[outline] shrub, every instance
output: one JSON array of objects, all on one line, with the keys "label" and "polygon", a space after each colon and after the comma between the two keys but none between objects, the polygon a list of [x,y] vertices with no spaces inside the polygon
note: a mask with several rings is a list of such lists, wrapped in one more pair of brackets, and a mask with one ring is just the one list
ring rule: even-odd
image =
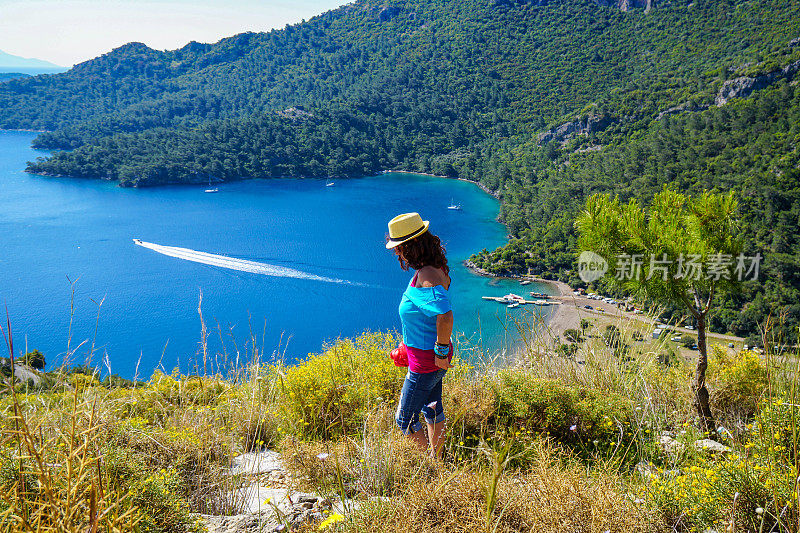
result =
[{"label": "shrub", "polygon": [[0,532],[41,531],[130,531],[136,528],[141,519],[129,493],[110,484],[101,469],[102,457],[99,452],[103,442],[103,429],[94,417],[96,404],[89,396],[84,401],[75,388],[71,397],[49,402],[32,395],[33,407],[26,396],[11,395],[6,404],[14,414],[7,416],[0,437]]},{"label": "shrub", "polygon": [[562,343],[557,346],[556,351],[559,356],[570,359],[574,358],[578,350],[578,344],[570,344]]},{"label": "shrub", "polygon": [[582,341],[583,339],[580,331],[576,329],[572,328],[567,328],[563,334],[564,338],[570,342],[576,343]]},{"label": "shrub", "polygon": [[514,428],[525,428],[526,432],[549,436],[578,450],[587,451],[596,449],[608,451],[618,449],[623,441],[631,439],[630,425],[632,410],[630,401],[617,394],[593,389],[568,386],[557,380],[541,379],[530,376],[521,370],[500,370],[494,383],[497,398],[496,425]]},{"label": "shrub", "polygon": [[38,350],[33,350],[33,351],[26,353],[22,360],[23,363],[28,365],[35,369],[40,370],[44,369],[46,363],[44,354],[43,354]]},{"label": "shrub", "polygon": [[612,324],[607,325],[603,334],[603,338],[607,346],[615,349],[619,346],[621,339],[621,334],[620,330],[617,326]]},{"label": "shrub", "polygon": [[88,388],[93,387],[99,384],[95,376],[82,373],[74,373],[69,376],[68,383],[77,390],[78,393],[84,393]]},{"label": "shrub", "polygon": [[152,533],[184,533],[194,529],[186,526],[190,524],[188,504],[179,492],[181,479],[174,469],[161,469],[142,479],[137,479],[133,489],[133,500],[139,510],[142,519],[141,528]]},{"label": "shrub", "polygon": [[291,367],[279,366],[272,369],[272,379],[276,379],[278,393],[277,406],[284,425],[291,433],[304,438],[316,438],[357,433],[367,413],[377,404],[396,402],[406,369],[396,368],[387,354],[398,345],[396,338],[390,334],[375,333],[363,335],[353,340],[340,340],[321,354],[311,355],[303,362]]},{"label": "shrub", "polygon": [[743,351],[732,357],[725,351],[714,345],[709,366],[709,375],[713,377],[710,400],[713,409],[722,416],[732,422],[743,420],[752,420],[761,397],[767,386],[768,376],[766,367],[757,354],[749,351]]},{"label": "shrub", "polygon": [[[697,456],[692,464],[684,465],[681,470],[658,471],[655,475],[651,476],[647,494],[655,504],[661,508],[668,522],[673,524],[682,523],[691,530],[701,531],[707,528],[731,531],[788,531],[786,524],[797,523],[797,510],[793,507],[796,471],[787,464],[776,463],[758,454],[746,456],[733,453],[711,458]],[[780,521],[784,528],[776,527]]]},{"label": "shrub", "polygon": [[679,341],[682,346],[688,349],[689,349],[696,344],[696,340],[693,336],[686,334],[685,334],[681,336],[680,341]]},{"label": "shrub", "polygon": [[679,363],[679,357],[673,349],[669,345],[665,345],[662,352],[658,354],[657,359],[659,363],[667,367],[671,367]]}]

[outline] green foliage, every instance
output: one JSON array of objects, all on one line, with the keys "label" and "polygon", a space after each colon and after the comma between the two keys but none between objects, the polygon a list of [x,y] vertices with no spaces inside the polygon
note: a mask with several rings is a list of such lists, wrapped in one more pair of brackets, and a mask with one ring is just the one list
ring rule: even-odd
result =
[{"label": "green foliage", "polygon": [[605,329],[603,333],[602,337],[606,345],[616,350],[620,346],[621,342],[621,333],[619,329],[616,325],[612,324],[608,324]]},{"label": "green foliage", "polygon": [[576,343],[580,342],[584,339],[580,331],[573,328],[569,328],[564,331],[564,336],[569,342]]},{"label": "green foliage", "polygon": [[569,358],[574,358],[577,352],[578,348],[578,344],[574,344],[560,343],[556,348],[556,353],[562,357]]},{"label": "green foliage", "polygon": [[[792,459],[798,448],[797,407],[779,398],[772,401],[759,400],[755,421],[743,428],[739,450],[712,456],[696,455],[679,470],[660,470],[650,478],[647,494],[664,512],[668,521],[675,521],[680,517],[693,530],[733,523],[736,531],[790,531],[798,520],[797,499],[797,468]],[[753,378],[762,386],[766,386],[763,363],[750,359],[750,354],[744,353],[745,360],[728,367],[727,379],[741,400],[752,406],[753,398],[758,398],[763,391],[742,381],[743,373]]]},{"label": "green foliage", "polygon": [[776,525],[793,523],[796,519],[796,511],[791,503],[797,500],[794,496],[794,481],[791,477],[793,470],[784,464],[777,465],[762,457],[725,454],[721,457],[711,459],[701,456],[679,473],[675,471],[660,473],[652,478],[648,496],[664,511],[668,521],[673,523],[679,519],[689,524],[692,530],[700,530],[733,521],[740,531],[760,531],[779,530]]},{"label": "green foliage", "polygon": [[290,432],[303,439],[310,439],[351,434],[358,431],[367,412],[382,404],[391,404],[397,400],[405,370],[395,366],[388,355],[397,345],[397,340],[392,334],[365,334],[353,340],[340,340],[320,354],[310,355],[306,361],[290,367],[276,367],[271,370],[279,384],[278,391],[277,410],[283,424]]},{"label": "green foliage", "polygon": [[37,350],[32,351],[27,353],[23,356],[22,361],[25,364],[35,369],[40,370],[44,369],[46,363],[44,354]]},{"label": "green foliage", "polygon": [[[625,204],[606,195],[595,195],[588,199],[575,224],[580,234],[581,249],[596,251],[609,261],[609,277],[634,294],[641,294],[660,303],[671,303],[705,315],[705,304],[698,300],[730,288],[736,284],[735,264],[729,267],[727,274],[714,275],[706,269],[716,257],[723,256],[733,261],[741,251],[735,214],[737,206],[732,193],[722,195],[705,192],[695,199],[670,189],[666,189],[654,196],[649,210],[645,211],[636,201],[632,200]],[[702,270],[696,271],[687,270],[680,258],[694,257]],[[651,257],[668,261],[667,265],[652,263]],[[633,260],[634,255],[642,260],[638,267]]]},{"label": "green foliage", "polygon": [[709,365],[715,380],[711,400],[712,404],[718,412],[724,413],[727,419],[733,422],[751,421],[767,389],[768,375],[766,366],[755,353],[748,351],[742,351],[732,356],[722,349],[715,347]]},{"label": "green foliage", "polygon": [[[0,397],[0,411],[18,414],[0,418],[0,511],[21,517],[20,508],[42,508],[55,523],[71,501],[73,522],[88,532],[86,506],[93,485],[114,499],[99,502],[101,510],[117,504],[118,530],[166,531],[194,531],[192,512],[217,515],[236,514],[242,479],[229,473],[234,455],[264,446],[279,450],[295,481],[321,493],[363,498],[368,514],[352,513],[337,527],[363,531],[404,531],[419,516],[440,529],[444,520],[479,531],[486,524],[486,486],[492,486],[491,468],[501,458],[504,468],[494,470],[498,499],[493,516],[507,530],[520,530],[516,517],[528,516],[524,530],[564,531],[564,516],[570,516],[572,531],[593,523],[598,531],[633,531],[633,524],[648,520],[639,530],[795,531],[800,517],[796,505],[798,436],[797,353],[761,360],[753,351],[732,355],[719,350],[710,358],[712,395],[723,425],[717,437],[732,450],[715,454],[693,446],[702,435],[686,421],[692,398],[681,387],[687,377],[684,365],[664,370],[648,353],[631,348],[627,363],[616,358],[616,350],[598,342],[587,348],[585,366],[555,358],[525,360],[524,365],[477,370],[461,362],[445,377],[446,441],[443,463],[434,463],[395,428],[392,417],[404,371],[392,366],[386,353],[397,341],[391,335],[367,333],[354,340],[342,340],[295,366],[253,366],[229,379],[159,374],[137,387],[106,387],[85,373],[70,374],[82,387]],[[625,321],[604,330],[611,338],[628,334]],[[674,437],[678,447],[668,451],[661,444],[665,432]],[[18,531],[22,522],[1,521],[0,531]],[[424,490],[432,492],[420,514],[416,514]],[[733,404],[750,405],[750,412],[722,409]],[[367,503],[372,496],[391,496],[393,501]],[[304,424],[318,412],[325,421]],[[608,513],[627,505],[613,521]],[[605,507],[586,507],[586,501],[598,501]]]},{"label": "green foliage", "polygon": [[565,385],[559,381],[533,378],[522,371],[502,370],[493,384],[497,398],[497,408],[495,413],[499,427],[521,428],[529,434],[547,435],[579,452],[592,451],[607,453],[615,451],[632,437],[630,430],[632,415],[632,403],[621,395]]},{"label": "green foliage", "polygon": [[179,492],[181,485],[181,480],[175,469],[161,469],[145,477],[137,479],[133,489],[133,502],[138,508],[143,521],[140,525],[142,530],[154,533],[182,533],[194,530],[191,526],[188,504]]}]

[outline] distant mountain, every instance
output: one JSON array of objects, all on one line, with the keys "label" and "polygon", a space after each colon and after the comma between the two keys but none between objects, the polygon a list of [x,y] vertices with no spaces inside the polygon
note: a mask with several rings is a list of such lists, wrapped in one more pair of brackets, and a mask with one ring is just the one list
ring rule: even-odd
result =
[{"label": "distant mountain", "polygon": [[64,72],[69,69],[50,62],[34,58],[26,58],[9,54],[0,50],[0,73],[21,73],[30,75],[43,74],[51,74]]},{"label": "distant mountain", "polygon": [[23,79],[31,76],[28,74],[16,72],[0,72],[0,83],[10,81],[16,79]]}]

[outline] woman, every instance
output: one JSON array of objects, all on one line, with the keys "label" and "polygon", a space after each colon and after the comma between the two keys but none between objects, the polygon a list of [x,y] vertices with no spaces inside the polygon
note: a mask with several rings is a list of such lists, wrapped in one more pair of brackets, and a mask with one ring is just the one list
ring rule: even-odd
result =
[{"label": "woman", "polygon": [[[390,220],[386,249],[394,249],[403,270],[412,268],[416,271],[401,299],[399,310],[402,326],[403,340],[408,355],[409,367],[402,389],[396,417],[396,421],[401,430],[424,450],[430,448],[432,455],[438,458],[441,453],[440,441],[443,433],[445,418],[442,402],[442,380],[448,368],[451,368],[453,316],[449,297],[450,277],[445,251],[438,237],[428,231],[429,221],[423,221],[418,213],[405,213]],[[427,426],[427,440],[419,420],[420,411],[424,416]]]}]

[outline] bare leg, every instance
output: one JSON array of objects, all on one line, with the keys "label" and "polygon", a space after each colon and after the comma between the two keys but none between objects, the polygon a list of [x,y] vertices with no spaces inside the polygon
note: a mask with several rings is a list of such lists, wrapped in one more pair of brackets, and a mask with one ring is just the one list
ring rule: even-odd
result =
[{"label": "bare leg", "polygon": [[442,445],[444,444],[442,438],[445,426],[445,422],[444,421],[433,424],[427,422],[428,434],[428,438],[430,442],[430,448],[432,451],[432,455],[435,459],[439,460],[441,457]]},{"label": "bare leg", "polygon": [[428,441],[424,431],[421,429],[415,432],[411,433],[407,435],[409,439],[416,443],[420,450],[424,452],[428,450]]}]

